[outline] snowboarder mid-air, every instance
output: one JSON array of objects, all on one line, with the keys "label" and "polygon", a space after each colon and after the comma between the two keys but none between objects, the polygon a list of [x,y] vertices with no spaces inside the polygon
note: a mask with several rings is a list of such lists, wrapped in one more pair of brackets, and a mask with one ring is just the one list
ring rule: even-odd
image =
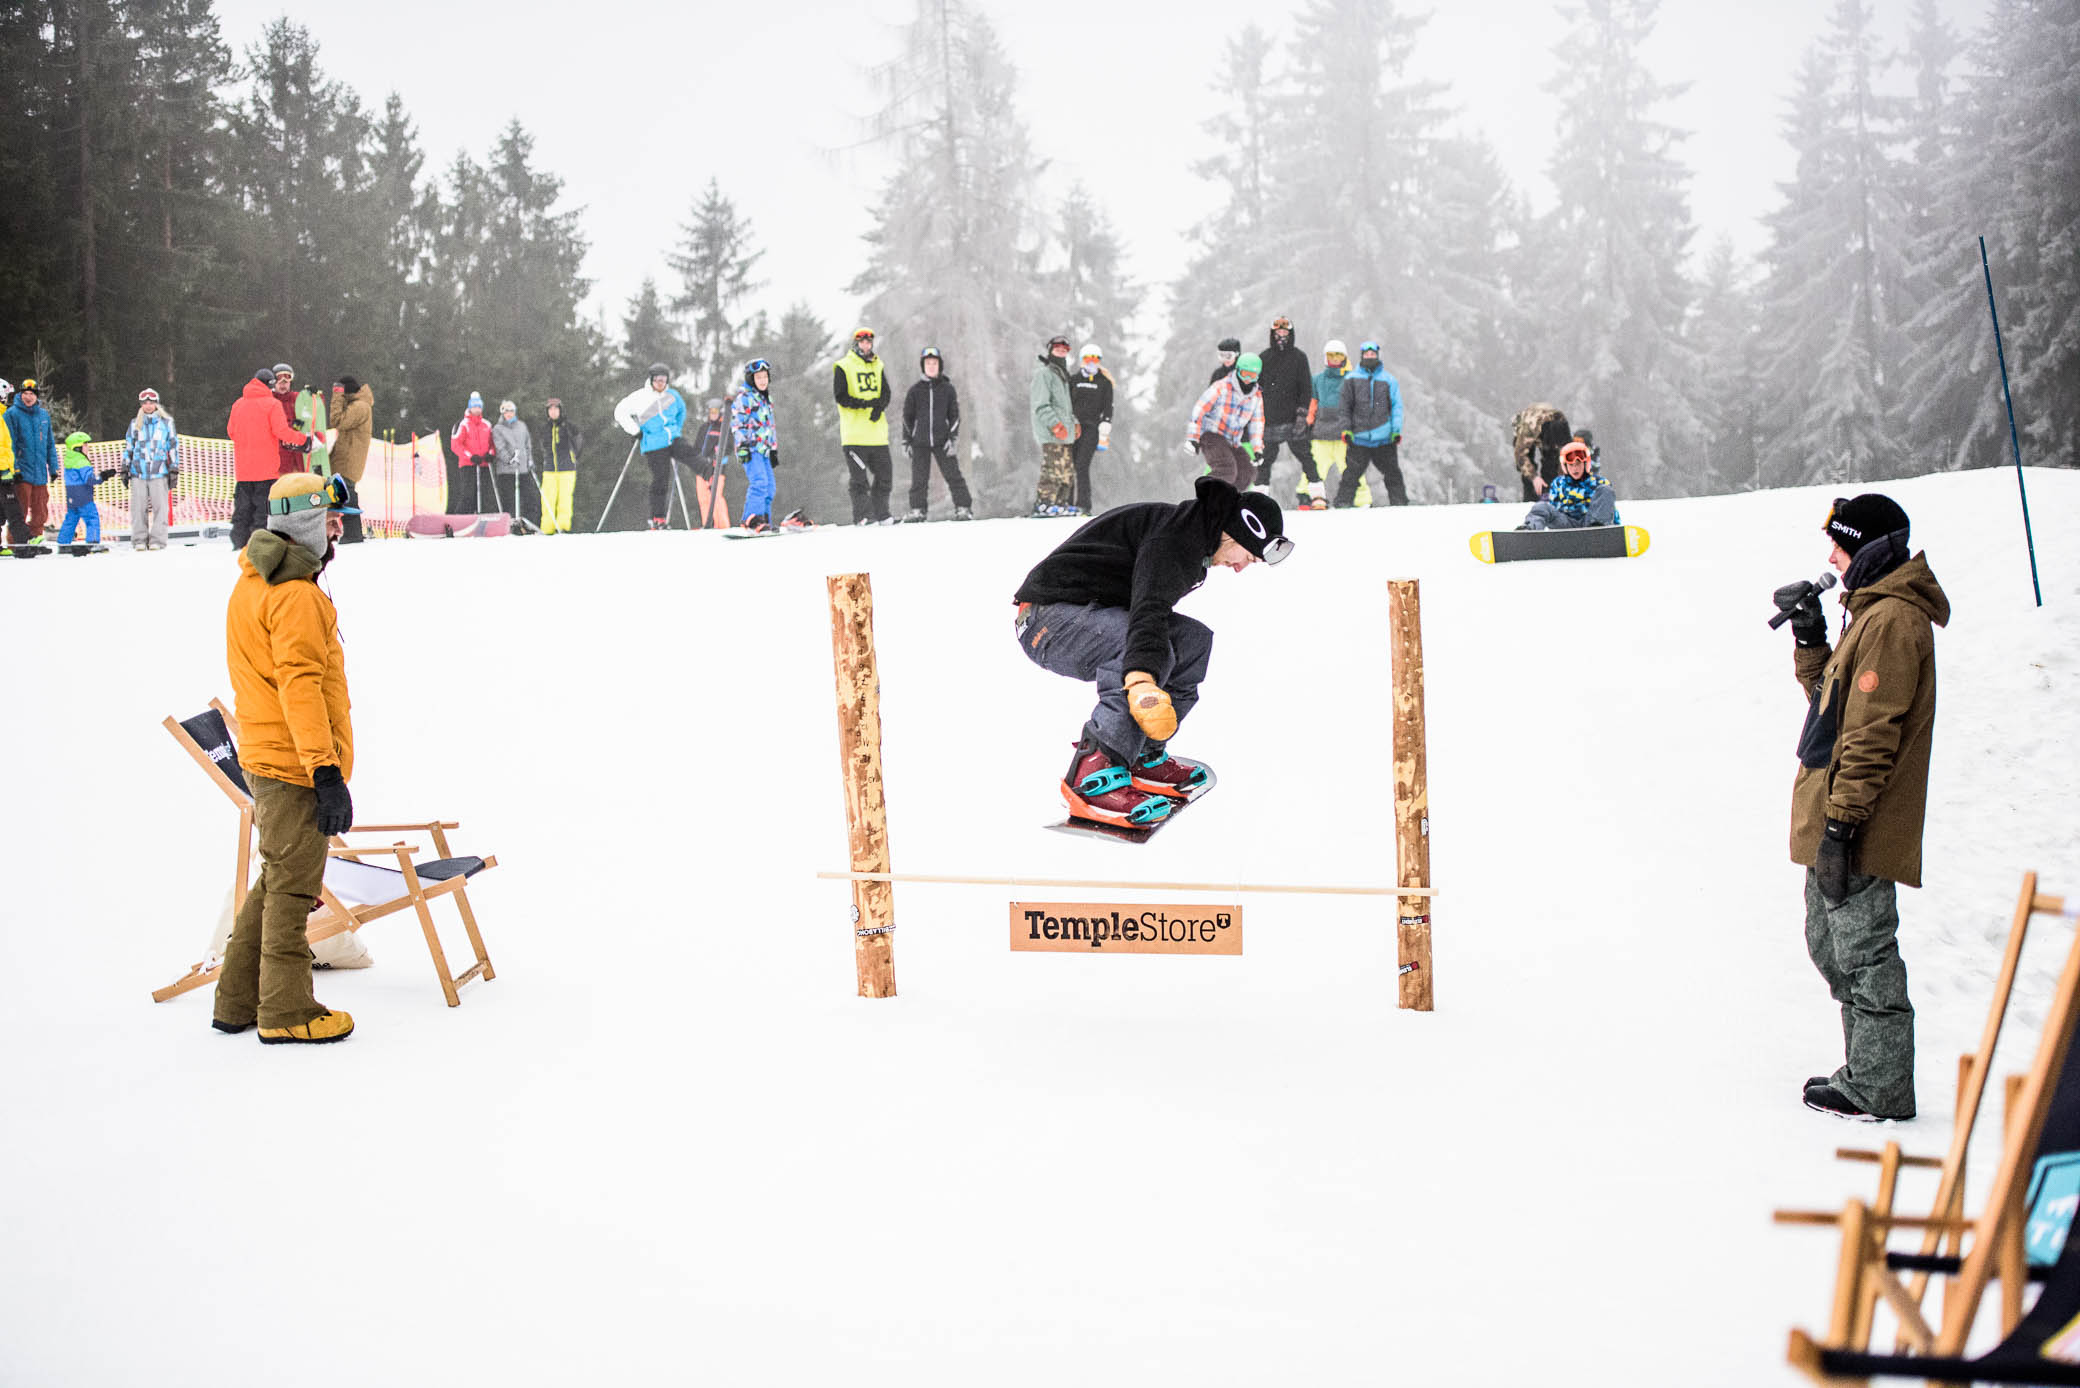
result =
[{"label": "snowboarder mid-air", "polygon": [[1124,828],[1154,825],[1212,783],[1204,765],[1168,754],[1168,741],[1197,701],[1213,643],[1210,629],[1173,609],[1216,565],[1239,572],[1260,561],[1279,564],[1293,551],[1277,501],[1262,492],[1241,493],[1221,478],[1198,478],[1194,500],[1181,503],[1144,502],[1114,508],[1087,522],[1032,569],[1016,593],[1015,633],[1025,655],[1044,670],[1096,684],[1099,699],[1077,742],[1060,789],[1073,819]]}]

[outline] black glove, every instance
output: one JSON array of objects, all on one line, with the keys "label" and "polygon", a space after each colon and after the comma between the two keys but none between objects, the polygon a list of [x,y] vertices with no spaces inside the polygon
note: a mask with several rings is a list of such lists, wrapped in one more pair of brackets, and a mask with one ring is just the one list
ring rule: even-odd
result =
[{"label": "black glove", "polygon": [[317,829],[328,837],[344,833],[352,826],[353,816],[351,797],[338,767],[333,765],[317,767],[312,774],[313,786],[317,796]]},{"label": "black glove", "polygon": [[778,448],[772,448],[767,451],[768,460],[770,465],[777,469],[780,464],[780,454]]},{"label": "black glove", "polygon": [[165,480],[169,493],[174,489],[178,482],[180,474],[178,469],[168,469]]},{"label": "black glove", "polygon": [[1258,486],[1268,486],[1271,480],[1272,464],[1268,462],[1258,464],[1253,483]]},{"label": "black glove", "polygon": [[704,480],[711,480],[715,475],[715,465],[704,455],[697,455],[692,465],[697,478]]},{"label": "black glove", "polygon": [[1839,906],[1849,895],[1848,881],[1854,845],[1860,827],[1846,822],[1828,819],[1815,864],[1820,891],[1830,906]]},{"label": "black glove", "polygon": [[1776,589],[1772,597],[1780,611],[1787,614],[1798,647],[1823,647],[1827,645],[1826,619],[1820,605],[1818,592],[1810,581],[1801,580]]},{"label": "black glove", "polygon": [[882,419],[886,407],[877,403],[870,411],[870,422],[877,423]]}]

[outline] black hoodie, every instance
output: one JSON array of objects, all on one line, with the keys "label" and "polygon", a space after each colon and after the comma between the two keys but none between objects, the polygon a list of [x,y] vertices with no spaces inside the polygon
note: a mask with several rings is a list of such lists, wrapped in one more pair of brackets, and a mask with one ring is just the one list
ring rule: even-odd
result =
[{"label": "black hoodie", "polygon": [[1308,404],[1315,398],[1308,358],[1296,345],[1277,346],[1275,333],[1261,354],[1262,366],[1259,385],[1264,401],[1266,439],[1283,441],[1296,436],[1294,426],[1303,423]]},{"label": "black hoodie", "polygon": [[960,421],[960,412],[957,390],[947,374],[943,358],[939,358],[942,369],[936,378],[921,377],[907,391],[903,411],[902,442],[909,447],[936,448],[951,445],[957,438]]},{"label": "black hoodie", "polygon": [[1195,484],[1195,500],[1181,503],[1143,502],[1114,508],[1087,522],[1033,568],[1014,596],[1018,602],[1091,604],[1128,609],[1129,622],[1124,669],[1157,672],[1164,668],[1170,653],[1168,621],[1176,603],[1205,580],[1211,558],[1240,509],[1240,494],[1224,480],[1204,475]]}]

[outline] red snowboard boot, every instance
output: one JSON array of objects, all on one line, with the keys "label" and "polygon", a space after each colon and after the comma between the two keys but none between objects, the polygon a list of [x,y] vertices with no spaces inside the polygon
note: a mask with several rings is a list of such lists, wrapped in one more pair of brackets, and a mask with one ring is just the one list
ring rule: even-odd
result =
[{"label": "red snowboard boot", "polygon": [[1186,801],[1194,798],[1210,784],[1211,778],[1206,768],[1199,763],[1169,755],[1166,748],[1156,746],[1135,760],[1131,767],[1131,784],[1136,790]]},{"label": "red snowboard boot", "polygon": [[1135,788],[1134,778],[1125,765],[1087,733],[1076,745],[1068,770],[1060,789],[1072,817],[1119,826],[1148,826],[1168,816],[1173,803],[1171,797],[1150,794]]}]

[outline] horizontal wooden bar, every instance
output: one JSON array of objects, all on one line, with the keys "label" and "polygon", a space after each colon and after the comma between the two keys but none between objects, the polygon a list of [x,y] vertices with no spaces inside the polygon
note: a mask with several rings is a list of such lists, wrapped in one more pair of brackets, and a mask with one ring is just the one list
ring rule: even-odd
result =
[{"label": "horizontal wooden bar", "polygon": [[[1837,1159],[1847,1161],[1877,1163],[1882,1160],[1881,1154],[1863,1149],[1838,1148],[1835,1153]],[[1897,1162],[1903,1168],[1941,1169],[1945,1162],[1939,1158],[1902,1155]]]},{"label": "horizontal wooden bar", "polygon": [[[1866,1223],[1871,1226],[1908,1229],[1933,1229],[1946,1232],[1968,1232],[1975,1228],[1976,1222],[1967,1218],[1889,1215],[1867,1212],[1865,1216]],[[1780,1224],[1834,1226],[1843,1218],[1840,1212],[1778,1210],[1772,1213],[1773,1222]]]},{"label": "horizontal wooden bar", "polygon": [[2069,909],[2062,897],[2039,894],[2032,898],[2032,912],[2056,915],[2080,914],[2080,906]]},{"label": "horizontal wooden bar", "polygon": [[351,833],[372,832],[393,832],[413,830],[452,829],[461,827],[459,822],[430,821],[422,822],[391,824],[355,824],[345,832]]},{"label": "horizontal wooden bar", "polygon": [[1436,889],[1357,886],[1281,885],[1220,882],[1139,881],[901,873],[847,872],[823,871],[815,875],[824,880],[1090,889],[1113,889],[1210,893],[1236,892],[1245,893],[1341,895],[1388,897],[1434,897]]},{"label": "horizontal wooden bar", "polygon": [[484,965],[481,961],[453,979],[453,983],[458,989],[463,985],[477,978],[483,971]]},{"label": "horizontal wooden bar", "polygon": [[378,848],[328,848],[328,855],[354,859],[371,856],[396,858],[401,850],[406,855],[414,855],[421,851],[418,845],[397,844]]}]

